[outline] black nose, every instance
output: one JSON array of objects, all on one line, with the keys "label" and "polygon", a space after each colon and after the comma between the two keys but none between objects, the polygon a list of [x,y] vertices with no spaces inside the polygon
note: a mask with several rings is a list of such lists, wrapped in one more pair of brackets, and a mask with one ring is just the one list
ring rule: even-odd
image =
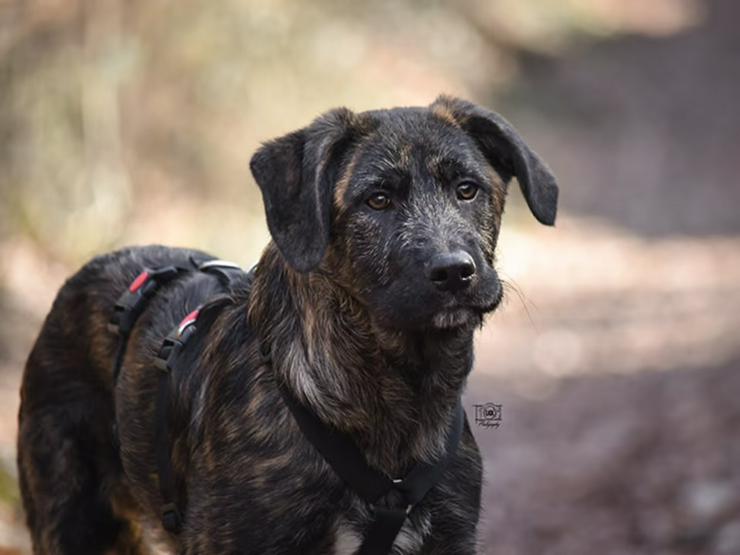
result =
[{"label": "black nose", "polygon": [[455,292],[465,288],[470,284],[476,271],[474,260],[469,254],[463,251],[454,252],[436,255],[432,260],[430,265],[429,278],[436,286],[439,290]]}]

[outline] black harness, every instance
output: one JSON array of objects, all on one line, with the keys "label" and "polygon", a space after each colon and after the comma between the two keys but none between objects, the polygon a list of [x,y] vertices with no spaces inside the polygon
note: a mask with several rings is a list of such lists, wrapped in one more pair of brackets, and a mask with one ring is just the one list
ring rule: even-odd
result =
[{"label": "black harness", "polygon": [[[165,338],[153,362],[159,373],[158,386],[155,410],[155,446],[159,488],[162,501],[160,515],[163,528],[174,535],[181,530],[183,518],[177,503],[177,488],[171,458],[172,443],[169,428],[169,408],[170,374],[185,362],[179,357],[189,339],[195,335],[197,320],[203,315],[226,305],[231,301],[232,284],[241,279],[251,280],[252,272],[247,274],[236,264],[219,260],[198,261],[190,257],[189,266],[172,265],[154,269],[144,269],[133,281],[116,302],[108,329],[118,334],[118,344],[114,361],[114,383],[118,381],[131,332],[135,324],[156,292],[163,286],[177,278],[196,271],[216,276],[223,292],[211,298],[184,317],[180,322]],[[117,429],[113,439],[118,444]]]},{"label": "black harness", "polygon": [[[222,293],[211,298],[183,318],[179,325],[165,338],[154,361],[154,366],[160,371],[155,413],[155,444],[160,494],[162,499],[161,514],[162,526],[170,533],[179,534],[183,523],[182,513],[178,505],[175,478],[171,457],[172,446],[168,422],[171,380],[193,358],[181,356],[183,349],[196,334],[198,321],[205,314],[219,310],[232,301],[232,286],[238,280],[251,280],[253,272],[247,273],[234,264],[218,260],[199,262],[191,259],[191,266],[172,265],[156,269],[144,269],[117,301],[109,326],[119,336],[114,365],[114,380],[118,379],[132,329],[150,300],[163,285],[187,273],[198,271],[215,275],[221,283]],[[417,462],[402,478],[392,479],[368,465],[365,457],[349,436],[325,424],[281,383],[278,390],[303,434],[344,482],[371,507],[373,520],[356,555],[388,555],[406,519],[416,505],[439,480],[455,453],[462,434],[465,417],[459,398],[447,436],[444,455],[434,463]],[[269,345],[263,344],[262,352],[265,364],[271,364]]]},{"label": "black harness", "polygon": [[329,428],[312,412],[299,402],[283,384],[280,388],[283,397],[302,432],[329,464],[337,475],[360,497],[372,508],[373,520],[356,555],[383,555],[388,554],[407,517],[414,507],[441,478],[446,466],[454,455],[462,433],[464,421],[464,411],[459,399],[454,411],[452,426],[448,432],[443,458],[433,463],[417,462],[402,478],[392,479],[368,465],[365,457],[350,437],[333,428]]}]

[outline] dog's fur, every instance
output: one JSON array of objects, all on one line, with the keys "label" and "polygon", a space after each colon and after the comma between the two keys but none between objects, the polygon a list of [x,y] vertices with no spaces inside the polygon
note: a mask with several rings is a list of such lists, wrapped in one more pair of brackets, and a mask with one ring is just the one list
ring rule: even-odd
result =
[{"label": "dog's fur", "polygon": [[[18,458],[21,489],[36,554],[146,553],[153,535],[185,554],[318,554],[355,552],[369,521],[368,507],[344,484],[301,433],[275,387],[280,379],[325,422],[349,433],[373,466],[396,478],[416,460],[433,461],[442,452],[452,410],[471,368],[473,331],[501,299],[501,285],[494,269],[494,254],[508,180],[516,175],[532,212],[542,223],[553,224],[558,190],[550,172],[502,117],[459,99],[441,97],[428,108],[405,108],[356,114],[344,109],[327,113],[302,130],[265,144],[252,159],[251,170],[262,192],[272,239],[258,265],[251,291],[237,288],[233,304],[220,311],[201,338],[196,363],[172,381],[172,455],[185,522],[182,533],[172,537],[158,528],[159,494],[154,456],[154,411],[158,374],[152,359],[164,336],[190,311],[217,289],[212,279],[196,272],[171,284],[157,294],[135,327],[118,384],[111,379],[117,338],[105,328],[116,299],[142,268],[185,262],[192,251],[154,247],[126,249],[94,259],[62,287],[29,358],[22,386]],[[467,422],[460,446],[442,479],[412,511],[396,542],[394,553],[474,554],[481,484],[481,458]],[[436,255],[463,251],[474,261],[475,273],[467,287],[455,292],[442,290],[429,279],[429,268]],[[462,180],[480,186],[474,199],[459,199],[455,189]],[[380,190],[391,200],[387,209],[372,209],[365,201]],[[259,349],[262,339],[272,346],[272,365],[266,365]]]}]

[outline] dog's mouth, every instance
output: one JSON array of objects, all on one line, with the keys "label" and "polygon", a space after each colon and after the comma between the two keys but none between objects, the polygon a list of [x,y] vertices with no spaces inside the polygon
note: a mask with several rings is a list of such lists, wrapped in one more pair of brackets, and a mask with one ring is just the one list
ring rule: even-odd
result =
[{"label": "dog's mouth", "polygon": [[393,329],[406,330],[451,331],[474,328],[481,325],[486,314],[496,310],[502,299],[502,288],[497,280],[490,280],[485,283],[480,284],[475,288],[454,294],[441,294],[435,291],[430,294],[422,289],[418,296],[409,294],[409,289],[402,289],[398,292],[385,289],[379,290],[374,298],[367,305],[375,320],[379,326]]},{"label": "dog's mouth", "polygon": [[439,329],[444,330],[482,324],[484,315],[496,309],[501,302],[503,295],[499,289],[499,292],[491,302],[484,305],[471,307],[467,306],[462,307],[458,306],[448,307],[438,311],[432,316],[432,327]]},{"label": "dog's mouth", "polygon": [[469,324],[476,316],[479,320],[481,315],[478,315],[472,310],[468,308],[458,308],[456,309],[445,309],[434,314],[432,318],[432,327],[439,329],[450,329],[464,326]]}]

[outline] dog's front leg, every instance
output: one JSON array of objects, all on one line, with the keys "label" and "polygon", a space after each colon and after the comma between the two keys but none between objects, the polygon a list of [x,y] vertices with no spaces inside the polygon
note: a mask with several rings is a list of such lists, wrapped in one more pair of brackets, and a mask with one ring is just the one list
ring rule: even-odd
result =
[{"label": "dog's front leg", "polygon": [[463,439],[456,457],[439,485],[429,492],[427,499],[430,516],[430,532],[427,536],[418,555],[474,555],[478,553],[477,528],[479,517],[482,480],[482,462],[480,452],[469,427],[466,423]]},{"label": "dog's front leg", "polygon": [[478,515],[477,508],[457,504],[453,502],[444,506],[437,506],[432,510],[431,523],[431,533],[427,535],[421,549],[417,552],[413,552],[419,555],[475,555],[479,553],[477,533]]}]

